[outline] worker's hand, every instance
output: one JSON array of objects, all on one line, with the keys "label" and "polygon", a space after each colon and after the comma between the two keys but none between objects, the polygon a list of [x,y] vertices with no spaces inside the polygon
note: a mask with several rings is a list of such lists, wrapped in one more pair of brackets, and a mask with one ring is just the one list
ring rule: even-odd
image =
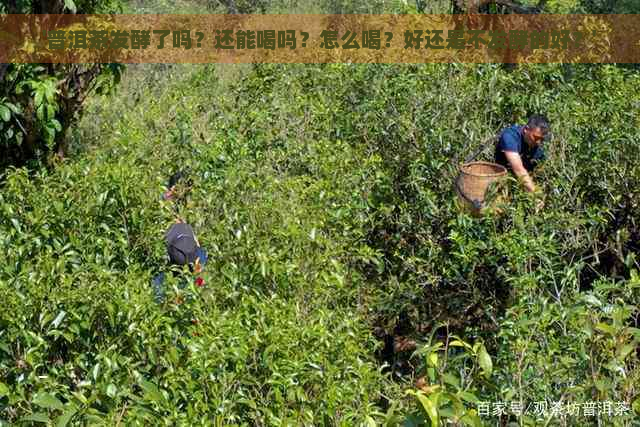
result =
[{"label": "worker's hand", "polygon": [[515,152],[503,151],[505,156],[509,162],[514,173],[522,183],[528,192],[536,192],[536,187],[532,179],[527,170],[524,166],[521,158],[519,154]]}]

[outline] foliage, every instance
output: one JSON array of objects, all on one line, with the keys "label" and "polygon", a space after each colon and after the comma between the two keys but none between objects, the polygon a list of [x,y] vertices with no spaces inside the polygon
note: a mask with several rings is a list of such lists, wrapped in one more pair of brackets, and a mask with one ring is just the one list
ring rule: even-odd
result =
[{"label": "foliage", "polygon": [[[30,177],[23,169],[9,173],[2,195],[1,246],[7,258],[0,276],[3,309],[0,366],[3,380],[2,417],[10,423],[49,419],[56,423],[146,424],[162,419],[165,424],[198,423],[207,418],[215,423],[310,424],[348,424],[377,415],[378,384],[385,382],[372,358],[373,339],[351,306],[357,294],[357,273],[348,273],[340,259],[347,248],[345,239],[331,239],[324,221],[342,229],[356,211],[358,196],[351,188],[366,188],[367,171],[375,168],[375,159],[364,163],[347,147],[321,140],[298,153],[301,164],[318,156],[333,156],[336,166],[362,173],[337,179],[330,165],[317,170],[315,178],[280,174],[276,162],[267,164],[246,156],[241,145],[230,144],[221,130],[204,146],[197,128],[188,133],[182,124],[167,132],[148,123],[167,123],[185,115],[166,107],[178,101],[192,117],[215,87],[208,74],[200,74],[156,98],[148,96],[144,86],[139,86],[145,102],[114,124],[103,122],[101,132],[114,131],[110,141],[76,161],[63,163],[52,173],[43,172]],[[200,241],[208,250],[212,260],[204,276],[206,286],[181,288],[170,282],[168,299],[156,305],[149,282],[154,270],[163,268],[162,234],[174,218],[170,206],[159,200],[164,179],[181,155],[178,146],[193,143],[192,161],[196,171],[194,197],[180,213],[196,227]],[[351,206],[351,210],[325,217],[331,206]],[[113,107],[105,118],[114,119],[120,110]],[[185,100],[185,88],[200,96]]]},{"label": "foliage", "polygon": [[581,0],[581,5],[585,13],[608,14],[633,13],[640,13],[640,5],[633,0],[623,0],[612,2],[605,0]]},{"label": "foliage", "polygon": [[[597,322],[583,316],[590,308],[579,304],[585,292],[601,289],[598,277],[609,277],[608,286],[632,287],[631,276],[638,268],[633,256],[638,252],[637,203],[637,138],[628,132],[628,123],[637,123],[637,115],[625,108],[622,94],[637,91],[638,75],[612,66],[523,66],[514,74],[495,66],[348,66],[336,64],[316,67],[259,66],[243,83],[253,96],[236,97],[235,107],[250,113],[235,117],[225,126],[253,142],[249,152],[267,161],[274,151],[289,150],[286,141],[324,138],[341,139],[383,162],[362,213],[368,232],[364,241],[356,234],[359,256],[351,257],[349,264],[367,274],[365,302],[371,323],[391,335],[413,334],[416,339],[442,321],[464,334],[479,334],[485,338],[488,351],[500,354],[495,363],[496,384],[480,390],[485,400],[506,401],[525,395],[529,402],[546,399],[584,402],[596,399],[633,403],[638,372],[637,355],[625,352],[622,379],[618,367],[599,372],[613,387],[594,395],[604,380],[595,377],[576,356],[591,348],[601,362],[615,352],[634,347],[638,292],[629,292],[618,304],[612,295],[604,299],[625,313],[624,321],[632,330],[609,335],[583,335],[581,331]],[[473,144],[512,122],[522,122],[530,113],[544,111],[552,117],[555,139],[549,148],[552,161],[537,173],[547,195],[547,209],[536,214],[533,201],[512,183],[512,203],[503,215],[474,220],[458,213],[450,188],[457,160],[477,148]],[[531,331],[531,324],[516,321],[523,317],[540,320],[549,315],[549,323],[538,322],[541,343],[518,347],[519,339]],[[530,361],[525,389],[506,385],[522,360]],[[562,369],[542,355],[559,353],[572,362]],[[557,390],[572,381],[582,386],[566,393]],[[404,371],[396,354],[392,368],[401,377]],[[284,169],[298,171],[296,163],[288,159]],[[571,318],[567,307],[575,307],[575,318]],[[516,353],[523,359],[517,362],[509,361]],[[553,312],[550,300],[562,308]],[[554,366],[557,370],[546,372],[545,366]],[[569,421],[581,424],[588,418]],[[287,103],[279,94],[288,93]]]},{"label": "foliage", "polygon": [[424,357],[424,375],[416,381],[417,390],[409,390],[408,394],[415,396],[419,402],[422,410],[420,414],[411,414],[407,419],[410,423],[424,424],[427,419],[433,425],[440,425],[440,421],[449,420],[453,423],[472,426],[481,426],[482,422],[477,410],[473,406],[478,404],[476,377],[484,381],[490,378],[493,370],[492,361],[483,343],[479,342],[472,345],[454,335],[447,336],[444,342],[438,341],[433,343],[433,333],[430,339],[416,354]]},{"label": "foliage", "polygon": [[[1,170],[10,165],[34,164],[47,159],[47,153],[56,153],[62,158],[68,150],[67,141],[67,130],[80,118],[85,99],[91,94],[108,90],[118,83],[123,66],[119,64],[20,64],[0,64],[0,146],[6,154],[0,164]],[[12,2],[0,7],[0,13],[110,13],[121,11],[121,3],[117,0],[95,1],[52,0],[39,2],[26,1]],[[4,15],[0,19],[11,19]]]},{"label": "foliage", "polygon": [[[71,136],[82,144],[76,158],[62,161],[54,171],[8,170],[0,196],[0,328],[0,418],[11,424],[50,422],[58,424],[371,425],[486,425],[633,425],[640,412],[639,320],[640,182],[638,102],[628,95],[640,91],[638,71],[605,65],[522,65],[512,70],[496,65],[308,65],[174,66],[158,64],[129,68],[117,93],[89,100],[85,116]],[[553,134],[546,163],[533,177],[546,195],[542,211],[513,179],[506,182],[510,199],[505,211],[475,218],[458,211],[452,187],[457,165],[483,141],[506,125],[523,122],[533,112],[544,112],[551,118]],[[166,301],[155,302],[150,280],[165,264],[162,237],[176,213],[191,223],[211,258],[199,287],[188,273],[183,271],[168,279]],[[513,402],[524,405],[540,402],[623,402],[630,411],[617,417],[480,415],[480,402]],[[22,96],[29,96],[40,131],[57,130],[56,88],[43,70],[22,69]],[[186,164],[195,184],[183,207],[159,200],[167,177]],[[11,123],[27,106],[4,93],[0,99],[0,122]]]},{"label": "foliage", "polygon": [[[468,13],[466,12],[481,13],[564,13],[609,14],[632,13],[638,13],[640,10],[640,6],[635,0],[622,0],[618,1],[598,0],[486,0],[465,1],[464,0],[450,0],[451,8],[454,13]],[[416,2],[418,9],[424,12],[425,6],[423,0],[417,0]],[[440,13],[448,13],[448,11],[441,9]]]}]

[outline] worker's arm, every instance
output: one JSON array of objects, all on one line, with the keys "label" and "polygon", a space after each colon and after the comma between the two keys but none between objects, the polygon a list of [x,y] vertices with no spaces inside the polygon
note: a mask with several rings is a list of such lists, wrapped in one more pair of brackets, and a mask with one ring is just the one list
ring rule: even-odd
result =
[{"label": "worker's arm", "polygon": [[531,192],[535,192],[535,185],[532,179],[527,170],[524,166],[520,157],[519,153],[511,151],[503,151],[507,160],[508,160],[514,173],[523,183],[527,191]]}]

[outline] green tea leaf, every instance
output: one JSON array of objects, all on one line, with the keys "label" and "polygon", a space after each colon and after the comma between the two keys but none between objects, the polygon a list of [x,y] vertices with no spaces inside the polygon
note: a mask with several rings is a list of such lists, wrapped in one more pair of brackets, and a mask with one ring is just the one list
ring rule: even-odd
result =
[{"label": "green tea leaf", "polygon": [[618,355],[618,359],[620,360],[624,360],[632,351],[636,349],[637,345],[631,344],[626,344],[619,349]]},{"label": "green tea leaf", "polygon": [[78,409],[78,408],[74,406],[70,406],[61,416],[57,418],[56,423],[56,427],[65,427],[69,422],[73,416],[77,413]]},{"label": "green tea leaf", "polygon": [[475,410],[469,410],[461,419],[465,424],[465,425],[473,427],[483,427],[483,424],[480,418],[477,414]]},{"label": "green tea leaf", "polygon": [[425,411],[429,417],[432,427],[439,427],[439,417],[436,405],[433,402],[430,398],[426,396],[421,392],[416,392],[415,394],[420,402]]},{"label": "green tea leaf", "polygon": [[611,325],[604,323],[601,322],[596,325],[595,328],[600,331],[611,335],[615,335],[615,330]]},{"label": "green tea leaf", "polygon": [[77,10],[76,6],[73,0],[64,0],[65,7],[71,11],[72,13],[76,13],[77,11]]},{"label": "green tea leaf", "polygon": [[113,384],[109,384],[107,388],[106,392],[109,397],[115,397],[117,390],[116,386]]},{"label": "green tea leaf", "polygon": [[39,90],[37,90],[35,94],[34,103],[36,107],[41,107],[44,95],[43,91]]},{"label": "green tea leaf", "polygon": [[435,352],[430,353],[427,360],[430,366],[437,368],[438,366],[438,353],[434,351]]},{"label": "green tea leaf", "polygon": [[458,394],[461,399],[471,403],[475,403],[479,401],[479,398],[474,394],[470,392],[464,391],[463,391],[459,393]]},{"label": "green tea leaf", "polygon": [[480,366],[483,371],[485,378],[489,378],[491,376],[493,367],[491,358],[485,348],[484,344],[479,345],[478,358],[478,362]]},{"label": "green tea leaf", "polygon": [[0,105],[0,119],[1,117],[3,121],[7,122],[10,120],[11,116],[11,111],[6,106],[2,105]]},{"label": "green tea leaf", "polygon": [[30,421],[43,423],[47,423],[49,422],[49,418],[47,414],[43,413],[35,413],[21,418],[21,421]]},{"label": "green tea leaf", "polygon": [[33,402],[34,404],[47,409],[52,409],[63,410],[64,406],[61,401],[51,394],[47,393],[39,393],[34,396]]},{"label": "green tea leaf", "polygon": [[149,400],[153,401],[157,403],[163,403],[165,399],[157,386],[153,383],[143,379],[140,382],[140,384],[145,393],[145,398]]}]

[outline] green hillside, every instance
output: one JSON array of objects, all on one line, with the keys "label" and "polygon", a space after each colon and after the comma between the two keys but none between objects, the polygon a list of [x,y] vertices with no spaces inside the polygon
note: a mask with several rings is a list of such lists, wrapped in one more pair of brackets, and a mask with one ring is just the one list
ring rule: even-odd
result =
[{"label": "green hillside", "polygon": [[[73,128],[70,155],[52,167],[5,169],[0,188],[0,425],[398,425],[591,425],[636,426],[640,417],[640,130],[640,73],[632,67],[608,65],[476,65],[454,64],[398,65],[150,65],[128,66],[114,93],[90,99],[81,121]],[[492,134],[539,111],[550,117],[553,134],[545,164],[534,177],[544,196],[526,194],[514,178],[507,179],[509,199],[504,211],[477,218],[460,211],[452,185],[460,162]],[[165,299],[158,300],[150,281],[166,268],[164,234],[177,217],[191,223],[210,258],[198,287],[186,270],[167,280]],[[170,174],[188,167],[193,185],[183,204],[160,199]],[[585,411],[593,402],[599,415]],[[479,156],[491,160],[491,149]],[[494,412],[503,402],[504,415]]]}]

